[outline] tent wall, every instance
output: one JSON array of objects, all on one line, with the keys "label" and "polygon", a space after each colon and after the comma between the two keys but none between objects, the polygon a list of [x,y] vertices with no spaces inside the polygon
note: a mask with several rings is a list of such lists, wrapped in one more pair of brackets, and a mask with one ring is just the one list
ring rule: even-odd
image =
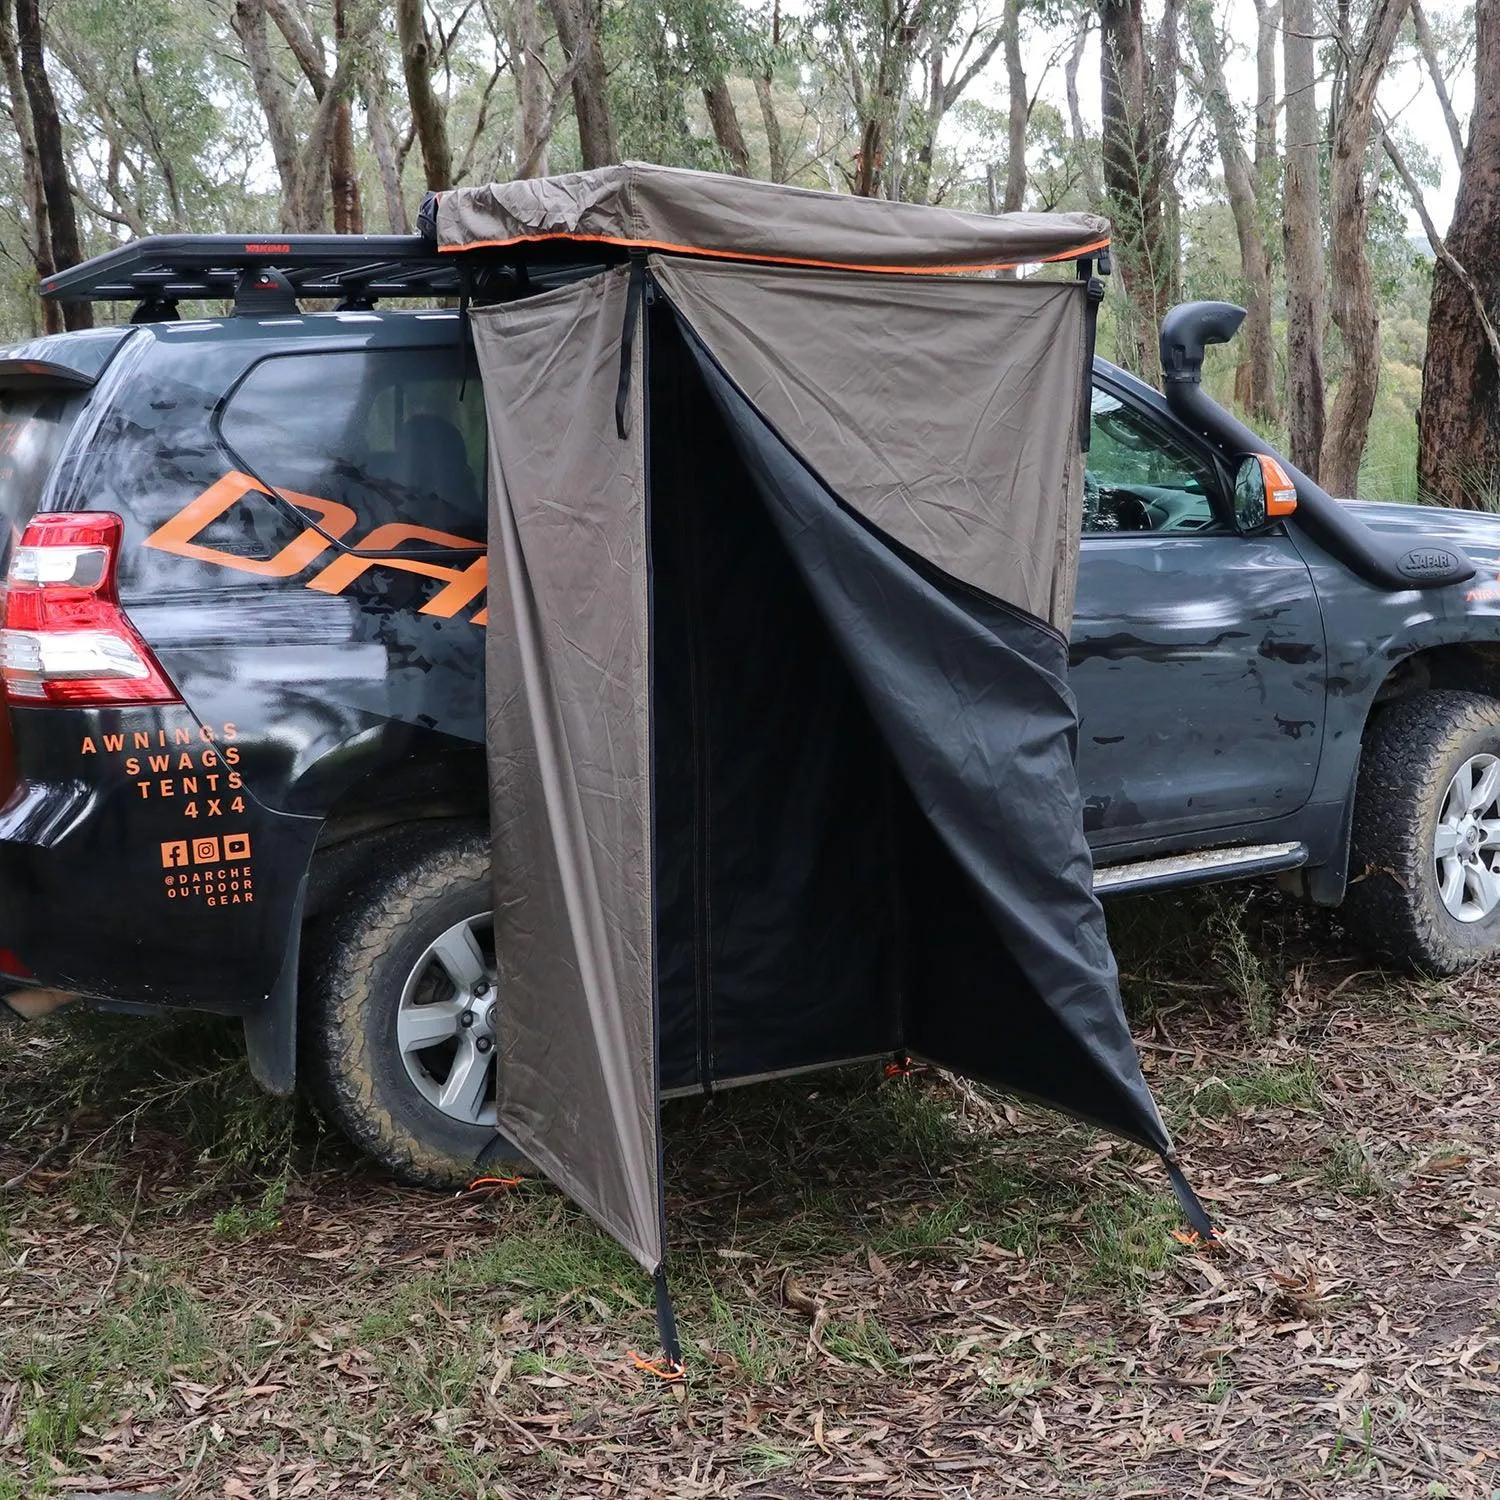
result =
[{"label": "tent wall", "polygon": [[501,992],[499,1128],[653,1271],[662,1261],[651,869],[648,584],[642,421],[621,441],[614,416],[628,276],[619,270],[556,292],[471,314],[490,427],[492,560],[486,664],[497,953]]},{"label": "tent wall", "polygon": [[1085,292],[1076,282],[966,280],[856,276],[818,270],[778,270],[655,258],[651,267],[672,302],[745,397],[818,474],[832,476],[839,499],[883,532],[949,574],[1066,631],[1070,619],[1079,534],[1081,373],[1085,363]]},{"label": "tent wall", "polygon": [[634,266],[472,315],[491,431],[492,563],[487,660],[497,953],[501,969],[500,1128],[652,1270],[663,1263],[659,1089],[776,1073],[902,1046],[1170,1151],[1129,1039],[1083,831],[1064,638],[1080,516],[1078,426],[1085,387],[1082,285],[904,281],[803,271],[742,270],[661,263],[620,385]]},{"label": "tent wall", "polygon": [[1045,623],[972,591],[891,542],[853,513],[777,435],[697,340],[691,340],[702,377],[723,413],[735,447],[850,671],[911,797],[892,804],[901,842],[895,865],[903,958],[902,1030],[909,1048],[939,1063],[1067,1109],[1161,1151],[1171,1145],[1145,1083],[1120,1002],[1116,971],[1093,881],[1075,767],[1076,707],[1065,681],[1066,640]]}]

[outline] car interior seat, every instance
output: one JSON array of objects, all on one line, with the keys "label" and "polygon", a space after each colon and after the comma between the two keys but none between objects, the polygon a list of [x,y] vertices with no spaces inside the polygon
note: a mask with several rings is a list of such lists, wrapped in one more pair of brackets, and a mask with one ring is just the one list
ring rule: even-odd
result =
[{"label": "car interior seat", "polygon": [[396,463],[392,479],[411,494],[435,497],[454,512],[450,520],[471,520],[479,508],[480,495],[462,433],[450,419],[431,413],[415,413],[403,422],[397,438]]}]

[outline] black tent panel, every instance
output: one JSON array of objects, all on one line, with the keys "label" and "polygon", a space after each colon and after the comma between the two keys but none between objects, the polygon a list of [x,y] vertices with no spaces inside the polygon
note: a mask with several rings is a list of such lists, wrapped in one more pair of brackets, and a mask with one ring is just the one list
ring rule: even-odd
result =
[{"label": "black tent panel", "polygon": [[663,1086],[670,1088],[780,1072],[890,1051],[899,1041],[894,828],[887,806],[895,780],[892,760],[744,465],[737,458],[728,429],[664,305],[650,326],[649,378],[656,900]]},{"label": "black tent panel", "polygon": [[904,818],[898,872],[905,957],[903,1015],[905,1045],[939,1063],[1040,1099],[1168,1153],[1171,1145],[1143,1078],[1126,1022],[1084,835],[1075,766],[1076,708],[1065,681],[1066,641],[1050,626],[939,573],[855,517],[751,406],[689,331],[685,338],[749,474],[919,811]]}]

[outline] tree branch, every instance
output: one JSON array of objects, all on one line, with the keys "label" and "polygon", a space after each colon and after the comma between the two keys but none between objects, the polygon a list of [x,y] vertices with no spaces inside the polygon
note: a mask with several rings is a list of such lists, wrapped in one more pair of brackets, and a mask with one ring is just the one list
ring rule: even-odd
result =
[{"label": "tree branch", "polygon": [[263,0],[265,10],[272,18],[312,88],[316,99],[321,102],[328,84],[326,63],[321,46],[302,17],[293,14],[287,0]]},{"label": "tree branch", "polygon": [[1418,44],[1438,98],[1453,148],[1456,162],[1462,167],[1465,154],[1463,134],[1447,88],[1430,25],[1420,0],[1412,0],[1411,8]]},{"label": "tree branch", "polygon": [[1469,297],[1497,370],[1500,370],[1500,334],[1490,317],[1481,291],[1467,270],[1450,251],[1431,217],[1423,193],[1383,120],[1380,126],[1383,147],[1387,156],[1405,185],[1409,199],[1417,213],[1433,251],[1464,288]]}]

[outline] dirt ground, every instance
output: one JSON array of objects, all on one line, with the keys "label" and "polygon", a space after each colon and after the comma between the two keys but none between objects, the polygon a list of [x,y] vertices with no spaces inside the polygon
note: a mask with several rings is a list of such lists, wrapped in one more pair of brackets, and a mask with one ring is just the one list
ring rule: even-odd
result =
[{"label": "dirt ground", "polygon": [[1213,1248],[1178,1242],[1179,1215],[1158,1164],[1133,1147],[941,1077],[889,1080],[861,1071],[667,1107],[671,1265],[690,1378],[671,1387],[636,1369],[630,1351],[655,1352],[646,1281],[550,1189],[535,1183],[446,1197],[400,1189],[288,1109],[255,1097],[224,1033],[209,1027],[83,1019],[0,1027],[0,1497],[39,1494],[776,1497],[1320,1496],[1500,1497],[1500,1005],[1493,972],[1441,985],[1397,979],[1342,956],[1331,932],[1260,896],[1139,904],[1113,919],[1142,1053],[1191,1175],[1225,1232]]}]

